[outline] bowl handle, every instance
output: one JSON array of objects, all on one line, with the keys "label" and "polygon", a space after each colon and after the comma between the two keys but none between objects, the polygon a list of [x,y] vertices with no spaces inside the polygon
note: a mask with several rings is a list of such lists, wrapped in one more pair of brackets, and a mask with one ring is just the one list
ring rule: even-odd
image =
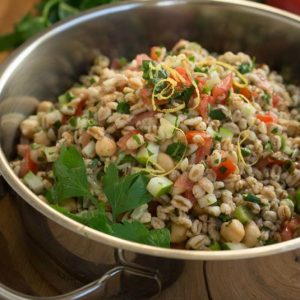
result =
[{"label": "bowl handle", "polygon": [[147,296],[148,299],[154,298],[160,294],[162,289],[161,279],[157,271],[126,262],[123,258],[122,250],[116,250],[116,254],[120,259],[117,261],[122,264],[124,263],[127,265],[120,265],[113,268],[106,272],[101,278],[90,283],[76,290],[59,296],[43,297],[31,296],[20,293],[11,289],[0,283],[0,299],[3,300],[75,300],[87,300],[98,299],[96,300],[106,299],[110,297],[120,295],[122,291],[122,276],[128,276],[141,278],[144,280],[150,280],[156,285],[156,290],[151,291],[152,295]]}]

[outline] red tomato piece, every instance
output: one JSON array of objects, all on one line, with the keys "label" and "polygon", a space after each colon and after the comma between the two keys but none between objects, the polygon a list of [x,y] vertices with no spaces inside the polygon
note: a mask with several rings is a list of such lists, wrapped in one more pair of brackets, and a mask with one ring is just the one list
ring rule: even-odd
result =
[{"label": "red tomato piece", "polygon": [[246,97],[247,99],[252,100],[252,94],[250,90],[246,87],[242,87],[244,88],[240,88],[237,92],[242,95]]},{"label": "red tomato piece", "polygon": [[272,99],[272,101],[273,107],[277,107],[279,103],[280,103],[282,99],[281,98],[278,94],[274,93]]},{"label": "red tomato piece", "polygon": [[211,96],[206,94],[202,94],[201,97],[199,107],[198,105],[197,110],[200,116],[205,120],[209,119],[208,118],[208,108],[209,104],[212,105],[214,105],[215,104],[214,97]]},{"label": "red tomato piece", "polygon": [[281,166],[285,164],[286,161],[284,160],[277,159],[270,156],[267,156],[267,157],[260,159],[255,165],[255,167],[261,170],[262,170],[267,167],[272,167],[273,165],[277,165]]},{"label": "red tomato piece", "polygon": [[74,114],[76,116],[81,116],[83,114],[83,110],[85,105],[86,100],[81,100],[78,104],[76,108],[76,110]]},{"label": "red tomato piece", "polygon": [[298,217],[293,217],[290,221],[286,222],[285,223],[281,232],[281,237],[283,241],[286,241],[291,239],[297,236],[299,236],[300,224],[300,217],[296,216]]},{"label": "red tomato piece", "polygon": [[263,114],[258,114],[257,113],[256,118],[263,122],[267,124],[270,123],[276,123],[278,121],[278,117],[274,114],[270,112],[269,113]]},{"label": "red tomato piece", "polygon": [[153,111],[146,111],[148,112],[144,112],[134,116],[134,117],[130,123],[132,125],[136,125],[137,122],[148,118],[151,118],[157,113]]},{"label": "red tomato piece", "polygon": [[136,59],[137,65],[137,67],[141,67],[143,63],[144,60],[151,60],[151,58],[146,54],[138,54],[135,59]]},{"label": "red tomato piece", "polygon": [[232,73],[229,73],[223,80],[214,87],[212,91],[212,95],[214,98],[216,102],[216,103],[225,104],[227,98],[229,94],[229,92],[232,86]]},{"label": "red tomato piece", "polygon": [[139,130],[132,130],[132,131],[120,138],[118,142],[117,141],[117,145],[123,150],[126,151],[127,149],[126,144],[129,138],[134,135],[137,134],[141,133],[140,132]]},{"label": "red tomato piece", "polygon": [[146,88],[142,88],[140,92],[140,95],[143,101],[146,106],[151,106],[152,104],[152,98],[151,100],[152,94],[150,90]]},{"label": "red tomato piece", "polygon": [[28,146],[25,151],[25,146],[24,149],[24,157],[22,161],[21,160],[20,169],[18,175],[19,177],[23,177],[30,171],[32,171],[34,173],[36,173],[38,169],[38,168],[37,164],[33,161],[32,160],[30,155],[30,151],[31,151],[29,146]]},{"label": "red tomato piece", "polygon": [[229,175],[235,172],[236,168],[235,164],[228,158],[224,158],[218,166],[212,168],[215,172],[218,180],[222,180],[226,179]]},{"label": "red tomato piece", "polygon": [[174,184],[174,188],[178,189],[181,193],[186,191],[188,190],[192,190],[194,184],[188,177],[187,173],[183,173],[177,178]]},{"label": "red tomato piece", "polygon": [[190,200],[190,202],[194,205],[196,203],[196,199],[192,191],[192,189],[188,189],[190,190],[186,190],[183,194],[183,196],[189,200]]},{"label": "red tomato piece", "polygon": [[[184,78],[185,82],[184,86],[185,85],[186,86],[191,86],[192,84],[192,82],[187,73],[185,69],[185,68],[178,66],[180,67],[176,67],[175,70]],[[178,81],[177,78],[173,78],[177,81]]]},{"label": "red tomato piece", "polygon": [[159,61],[161,56],[161,48],[156,46],[155,46],[153,47],[152,47],[150,52],[150,56],[152,60]]}]

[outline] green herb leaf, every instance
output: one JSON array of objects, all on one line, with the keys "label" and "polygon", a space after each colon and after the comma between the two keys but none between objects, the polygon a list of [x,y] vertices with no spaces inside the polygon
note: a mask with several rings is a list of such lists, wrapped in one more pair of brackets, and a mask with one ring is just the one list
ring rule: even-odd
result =
[{"label": "green herb leaf", "polygon": [[148,230],[145,225],[144,225],[139,222],[135,221],[131,222],[126,221],[122,224],[112,224],[113,234],[114,236],[135,242],[146,244],[154,246],[164,247],[166,248],[170,247],[170,234],[169,230],[165,228],[157,230]]},{"label": "green herb leaf", "polygon": [[[166,79],[168,77],[168,73],[160,66],[157,66],[157,63],[153,61],[147,60],[145,60],[142,62],[143,78],[146,80],[150,82],[155,85],[156,84],[162,79]],[[156,87],[162,90],[164,88],[164,84],[162,84],[161,87]],[[159,92],[157,89],[156,92]]]},{"label": "green herb leaf", "polygon": [[66,209],[63,207],[56,205],[52,205],[52,207],[61,213],[74,220],[80,223],[85,225],[102,232],[113,235],[112,229],[108,222],[103,205],[99,204],[98,206],[98,210],[90,211],[85,211],[79,214],[75,214],[71,213]]},{"label": "green herb leaf", "polygon": [[209,115],[212,118],[210,119],[217,120],[222,120],[226,119],[226,116],[221,109],[212,109],[214,110],[210,110]]},{"label": "green herb leaf", "polygon": [[54,204],[59,204],[62,200],[74,197],[89,197],[92,201],[92,196],[89,189],[85,165],[83,159],[77,149],[73,146],[69,147],[63,147],[57,160],[54,164],[53,169],[55,179],[55,183],[53,187],[46,194],[47,199]]},{"label": "green herb leaf", "polygon": [[173,98],[176,99],[183,100],[186,104],[189,101],[195,90],[194,86],[193,85],[189,87],[180,92],[176,93]]},{"label": "green herb leaf", "polygon": [[130,112],[130,106],[128,102],[123,101],[118,103],[116,111],[123,114],[129,114]]},{"label": "green herb leaf", "polygon": [[143,174],[139,173],[134,174],[119,178],[118,172],[117,168],[115,164],[110,164],[107,169],[106,173],[103,177],[103,186],[104,192],[112,208],[112,214],[114,220],[122,213],[136,208],[150,201],[150,195],[146,188],[148,180]]},{"label": "green herb leaf", "polygon": [[245,195],[244,194],[243,199],[246,201],[259,204],[260,205],[262,204],[260,198],[250,193]]},{"label": "green herb leaf", "polygon": [[241,74],[245,74],[251,72],[252,70],[252,65],[249,63],[243,63],[239,66],[238,70]]},{"label": "green herb leaf", "polygon": [[249,148],[245,147],[241,147],[241,153],[243,157],[247,157],[251,155],[251,150]]},{"label": "green herb leaf", "polygon": [[173,143],[169,145],[168,146],[166,152],[169,155],[174,159],[177,161],[179,161],[182,157],[187,148],[184,144],[180,142],[175,142],[177,143]]}]

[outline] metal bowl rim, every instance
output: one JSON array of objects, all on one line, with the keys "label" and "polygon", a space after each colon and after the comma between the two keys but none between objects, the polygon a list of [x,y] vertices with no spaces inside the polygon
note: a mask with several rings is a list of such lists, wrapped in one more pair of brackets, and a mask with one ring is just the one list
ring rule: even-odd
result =
[{"label": "metal bowl rim", "polygon": [[[228,251],[198,251],[160,248],[136,243],[111,236],[83,225],[61,214],[42,201],[28,188],[22,182],[12,170],[1,148],[0,149],[0,169],[3,176],[9,184],[24,200],[38,211],[53,221],[70,230],[97,242],[116,248],[120,248],[126,250],[138,253],[168,258],[192,260],[223,260],[253,258],[280,253],[300,248],[300,238],[271,245],[254,248]],[[187,3],[226,5],[240,6],[257,10],[263,13],[272,14],[284,19],[295,22],[300,25],[300,17],[291,13],[282,10],[258,3],[240,0],[178,0],[164,1],[154,0],[152,1],[132,1],[116,4],[105,5],[100,8],[90,10],[65,21],[60,22],[36,37],[31,39],[14,52],[5,63],[0,74],[0,94],[9,78],[20,62],[24,60],[30,53],[40,45],[61,31],[97,17],[104,15],[145,6],[172,6],[183,5]]]}]

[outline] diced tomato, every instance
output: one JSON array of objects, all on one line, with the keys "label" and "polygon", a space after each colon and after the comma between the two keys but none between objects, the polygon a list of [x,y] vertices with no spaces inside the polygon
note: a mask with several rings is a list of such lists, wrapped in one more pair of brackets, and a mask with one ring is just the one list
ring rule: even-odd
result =
[{"label": "diced tomato", "polygon": [[242,87],[244,88],[240,88],[237,90],[237,94],[238,93],[246,97],[247,99],[252,100],[252,94],[250,90],[246,87]]},{"label": "diced tomato", "polygon": [[232,86],[232,73],[229,73],[223,80],[214,87],[212,91],[212,95],[214,98],[216,102],[216,103],[225,104],[227,98],[229,94],[229,92]]},{"label": "diced tomato", "polygon": [[150,106],[152,105],[152,101],[151,96],[152,94],[150,90],[146,88],[142,88],[140,91],[140,95],[143,101],[146,106]]},{"label": "diced tomato", "polygon": [[290,221],[286,222],[285,223],[281,232],[281,238],[284,242],[285,241],[289,240],[297,236],[299,236],[300,232],[300,218],[298,215],[297,217],[293,217]]},{"label": "diced tomato", "polygon": [[203,131],[199,131],[193,130],[195,131],[188,131],[186,134],[187,141],[191,144],[191,143],[196,144],[195,140],[196,136],[202,136],[200,137],[204,140],[203,144],[201,141],[201,145],[199,142],[199,147],[197,151],[196,150],[195,163],[199,163],[202,160],[208,155],[210,154],[211,149],[213,142],[213,140],[211,136],[205,132]]},{"label": "diced tomato", "polygon": [[18,144],[17,147],[17,151],[18,155],[22,157],[22,158],[26,157],[26,156],[28,152],[29,150],[30,152],[30,145],[28,144]]},{"label": "diced tomato", "polygon": [[137,67],[141,67],[143,63],[144,60],[151,60],[151,58],[146,54],[138,54],[135,59],[136,59],[137,65]]},{"label": "diced tomato", "polygon": [[139,121],[149,118],[151,118],[157,113],[153,111],[146,111],[148,112],[144,112],[134,116],[134,117],[130,123],[132,125],[136,125],[138,121]]},{"label": "diced tomato", "polygon": [[174,188],[179,192],[177,193],[182,193],[188,190],[192,190],[194,184],[188,177],[187,173],[183,173],[177,178],[174,184]]},{"label": "diced tomato", "polygon": [[267,157],[260,159],[254,166],[260,170],[266,169],[264,168],[268,167],[272,167],[274,165],[282,166],[283,165],[287,162],[284,160],[277,159],[270,156],[267,156]]},{"label": "diced tomato", "polygon": [[206,94],[202,94],[201,97],[199,106],[196,108],[200,116],[205,120],[209,119],[208,118],[208,110],[209,104],[212,105],[214,105],[215,101],[214,102],[214,97],[211,96]]},{"label": "diced tomato", "polygon": [[78,104],[76,108],[76,110],[74,114],[76,116],[81,116],[83,114],[83,110],[85,105],[86,100],[84,99],[82,100],[78,103]]},{"label": "diced tomato", "polygon": [[188,189],[190,190],[186,190],[183,194],[183,196],[189,200],[190,200],[190,202],[194,205],[195,202],[196,204],[196,199],[192,191],[192,189]]},{"label": "diced tomato", "polygon": [[269,113],[263,114],[258,114],[257,113],[256,118],[263,122],[267,124],[270,123],[276,123],[278,121],[278,117],[274,114],[270,112]]},{"label": "diced tomato", "polygon": [[198,83],[198,87],[201,92],[206,82],[206,80],[202,77],[198,76],[196,77],[195,78],[196,82]]},{"label": "diced tomato", "polygon": [[[183,85],[187,86],[191,86],[192,84],[192,82],[187,73],[185,69],[185,68],[179,66],[174,69],[184,78],[185,82],[185,84]],[[173,78],[177,81],[178,81],[177,78]]]},{"label": "diced tomato", "polygon": [[151,48],[150,56],[152,60],[159,61],[161,56],[161,48],[159,47],[155,47],[157,46]]},{"label": "diced tomato", "polygon": [[129,138],[134,135],[137,134],[141,133],[140,132],[139,130],[132,130],[132,131],[120,138],[118,142],[117,141],[117,145],[123,150],[126,151],[127,149],[126,144]]},{"label": "diced tomato", "polygon": [[226,179],[229,175],[235,172],[236,168],[235,164],[228,158],[224,158],[218,166],[212,168],[215,172],[218,180],[222,180]]},{"label": "diced tomato", "polygon": [[20,169],[18,175],[19,177],[23,177],[30,171],[32,171],[34,173],[36,173],[38,169],[38,167],[36,163],[31,159],[30,152],[31,152],[29,144],[28,147],[23,147],[25,148],[21,149],[25,151],[22,154],[24,155],[20,165]]},{"label": "diced tomato", "polygon": [[280,102],[281,102],[281,98],[278,94],[274,93],[272,99],[272,101],[273,107],[277,107]]}]

